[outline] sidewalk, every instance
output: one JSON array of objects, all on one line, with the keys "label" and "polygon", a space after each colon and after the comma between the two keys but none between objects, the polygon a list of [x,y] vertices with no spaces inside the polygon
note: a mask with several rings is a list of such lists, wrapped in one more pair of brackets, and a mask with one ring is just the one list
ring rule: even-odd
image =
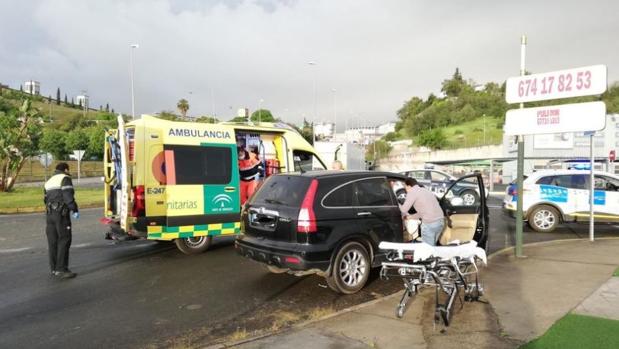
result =
[{"label": "sidewalk", "polygon": [[601,239],[593,243],[585,240],[561,241],[529,245],[524,248],[525,258],[518,259],[513,256],[513,250],[506,250],[491,257],[487,268],[482,269],[482,277],[486,290],[485,298],[490,304],[479,302],[465,304],[461,311],[456,303],[451,327],[433,324],[434,292],[428,289],[421,293],[411,304],[403,319],[397,319],[394,314],[396,305],[399,301],[400,293],[358,307],[314,322],[296,326],[284,332],[230,346],[243,349],[300,347],[307,348],[405,348],[515,348],[545,333],[552,324],[570,312],[619,319],[619,278],[610,277],[619,264],[619,239]]}]

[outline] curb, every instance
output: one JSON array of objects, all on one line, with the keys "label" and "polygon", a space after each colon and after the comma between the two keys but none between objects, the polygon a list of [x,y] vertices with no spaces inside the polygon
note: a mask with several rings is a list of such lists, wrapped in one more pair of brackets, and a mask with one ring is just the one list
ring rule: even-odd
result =
[{"label": "curb", "polygon": [[[589,241],[589,238],[574,238],[570,239],[564,239],[535,242],[531,243],[523,244],[523,247],[530,247],[542,245],[546,245],[556,243],[570,242],[577,241]],[[490,260],[494,257],[498,255],[504,254],[515,249],[515,246],[510,246],[497,251],[492,253],[488,256],[488,260]],[[595,241],[604,240],[618,240],[619,237],[601,237],[595,239]]]},{"label": "curb", "polygon": [[[45,206],[36,206],[32,207],[26,207],[14,208],[0,209],[0,215],[19,214],[37,213],[41,213],[45,212]],[[79,209],[84,208],[103,208],[103,205],[99,203],[93,203],[91,204],[80,205]]]},{"label": "curb", "polygon": [[[305,321],[280,330],[278,331],[266,333],[234,342],[215,344],[206,346],[200,348],[207,349],[224,349],[248,343],[279,334],[304,327],[314,323],[326,320],[340,315],[358,310],[392,298],[399,296],[401,291],[398,291],[392,294],[363,303],[361,303],[315,319]],[[546,241],[523,244],[523,247],[528,247],[558,243],[580,241],[588,241],[588,238],[577,238],[573,239],[566,239]],[[501,255],[514,250],[516,246],[510,246],[492,253],[488,257],[489,261],[496,256]],[[602,237],[595,240],[619,240],[619,237]]]},{"label": "curb", "polygon": [[215,344],[200,348],[207,349],[221,349],[233,347],[248,343],[279,334],[304,327],[314,323],[322,321],[361,309],[378,303],[399,296],[401,291],[398,291],[390,295],[385,296],[352,306],[318,318],[305,321],[277,331],[263,334],[249,338],[233,342],[227,343]]}]

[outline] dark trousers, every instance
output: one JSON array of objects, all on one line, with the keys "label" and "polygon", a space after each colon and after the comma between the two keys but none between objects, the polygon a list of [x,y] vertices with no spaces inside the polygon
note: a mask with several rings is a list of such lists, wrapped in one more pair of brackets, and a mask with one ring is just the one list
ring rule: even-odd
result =
[{"label": "dark trousers", "polygon": [[48,243],[49,260],[51,271],[68,271],[69,255],[69,249],[72,241],[71,226],[71,221],[68,213],[63,215],[61,211],[50,211],[46,217],[46,232]]}]

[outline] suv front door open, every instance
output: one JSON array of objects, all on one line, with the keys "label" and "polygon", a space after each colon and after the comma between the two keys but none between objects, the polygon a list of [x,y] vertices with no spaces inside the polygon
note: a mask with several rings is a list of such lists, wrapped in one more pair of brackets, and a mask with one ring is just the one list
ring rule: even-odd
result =
[{"label": "suv front door open", "polygon": [[[439,240],[441,245],[445,245],[457,240],[463,242],[473,240],[477,241],[480,247],[486,248],[488,236],[487,231],[489,222],[488,209],[486,203],[485,190],[481,174],[472,174],[460,178],[451,185],[440,200],[440,203],[445,213],[446,219],[446,227]],[[468,186],[477,185],[479,192],[479,199],[472,205],[465,203],[465,201],[454,189],[464,184]]]}]

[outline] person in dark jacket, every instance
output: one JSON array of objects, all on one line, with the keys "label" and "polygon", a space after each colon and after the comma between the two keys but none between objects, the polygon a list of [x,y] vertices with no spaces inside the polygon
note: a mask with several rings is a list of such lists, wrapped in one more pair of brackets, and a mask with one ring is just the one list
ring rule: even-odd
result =
[{"label": "person in dark jacket", "polygon": [[67,163],[62,162],[57,164],[55,174],[44,184],[44,201],[46,208],[46,233],[48,242],[49,262],[52,276],[62,278],[74,278],[77,274],[68,270],[69,258],[69,250],[72,238],[71,227],[71,214],[74,219],[79,219],[79,212],[77,204],[74,197],[74,190],[71,178],[69,174],[69,167]]}]

